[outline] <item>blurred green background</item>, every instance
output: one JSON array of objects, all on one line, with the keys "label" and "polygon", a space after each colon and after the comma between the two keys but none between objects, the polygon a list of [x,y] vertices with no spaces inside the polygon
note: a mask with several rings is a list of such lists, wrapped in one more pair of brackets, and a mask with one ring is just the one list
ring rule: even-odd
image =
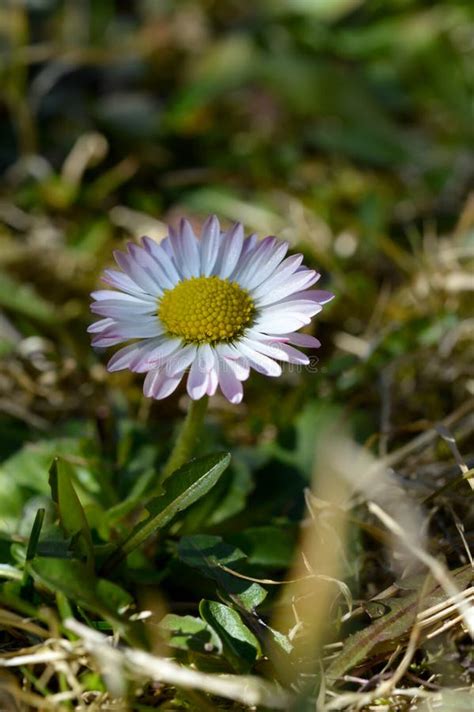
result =
[{"label": "blurred green background", "polygon": [[[104,355],[92,352],[87,335],[88,296],[114,247],[145,232],[158,238],[165,234],[165,223],[186,215],[198,225],[210,211],[226,222],[241,220],[248,230],[284,237],[323,273],[322,285],[338,295],[318,318],[316,330],[324,345],[309,370],[289,372],[276,382],[254,374],[247,387],[245,405],[235,409],[214,398],[214,423],[234,443],[272,442],[286,432],[293,443],[300,413],[341,404],[354,422],[359,440],[377,443],[384,428],[394,441],[455,409],[474,388],[465,318],[469,314],[473,204],[466,199],[474,170],[472,104],[473,4],[467,0],[432,3],[421,0],[257,0],[253,2],[200,0],[3,0],[0,9],[0,350],[0,428],[3,458],[13,454],[26,440],[83,433],[85,427],[102,434],[127,418],[145,425],[150,417],[160,422],[165,441],[183,394],[158,405],[142,400],[140,380],[125,374],[107,376]],[[390,392],[390,423],[381,423],[380,402]],[[386,431],[379,447],[387,447]]]}]

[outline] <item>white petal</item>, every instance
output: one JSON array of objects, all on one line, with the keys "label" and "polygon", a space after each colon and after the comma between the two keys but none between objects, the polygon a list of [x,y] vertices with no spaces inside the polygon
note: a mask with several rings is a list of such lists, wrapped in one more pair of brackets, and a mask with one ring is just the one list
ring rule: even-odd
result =
[{"label": "white petal", "polygon": [[257,244],[255,248],[251,250],[243,257],[242,256],[231,276],[231,279],[239,282],[243,286],[247,286],[247,281],[253,274],[265,261],[269,259],[276,241],[275,237],[266,237]]},{"label": "white petal", "polygon": [[139,349],[139,345],[135,343],[126,346],[115,353],[109,361],[107,365],[107,370],[110,372],[120,371],[128,368],[131,360],[135,357]]},{"label": "white petal", "polygon": [[155,303],[155,298],[142,292],[141,294],[134,295],[115,290],[97,290],[91,293],[92,298],[97,301],[103,301],[113,299],[136,304],[149,303]]},{"label": "white petal", "polygon": [[335,295],[329,291],[323,290],[311,290],[304,292],[300,295],[304,298],[310,298],[316,301],[321,304],[325,304],[334,299]]},{"label": "white petal", "polygon": [[228,278],[234,269],[240,257],[244,241],[244,234],[242,225],[237,222],[224,236],[221,242],[218,259],[214,268],[213,273],[219,276],[223,279]]},{"label": "white petal", "polygon": [[197,400],[203,397],[206,393],[209,382],[209,373],[200,366],[198,357],[193,362],[187,381],[187,391],[189,395],[193,400]]},{"label": "white petal", "polygon": [[287,315],[276,313],[278,314],[264,314],[254,323],[254,329],[267,334],[272,334],[279,335],[293,330],[294,331],[310,323],[310,317],[297,317],[292,314]]},{"label": "white petal", "polygon": [[115,343],[135,338],[149,338],[157,336],[163,333],[163,329],[156,318],[143,317],[139,320],[129,321],[122,320],[113,324],[102,332],[103,336],[109,339],[119,339]]},{"label": "white petal", "polygon": [[260,315],[262,316],[279,314],[288,316],[293,314],[297,317],[311,317],[322,311],[322,305],[312,301],[300,300],[296,301],[280,302],[266,306],[260,310]]},{"label": "white petal", "polygon": [[149,294],[158,296],[162,291],[153,278],[149,275],[147,271],[142,268],[130,254],[126,254],[119,251],[115,251],[114,256],[118,264],[121,268],[133,281],[137,285]]},{"label": "white petal", "polygon": [[258,243],[258,237],[256,233],[253,233],[247,237],[244,241],[242,248],[241,256],[242,260],[244,258],[257,247]]},{"label": "white petal", "polygon": [[243,358],[239,360],[235,360],[225,359],[231,369],[237,378],[241,381],[247,380],[250,374],[250,367],[247,360]]},{"label": "white petal", "polygon": [[166,371],[168,375],[172,376],[179,372],[184,372],[192,363],[196,357],[197,350],[197,346],[193,344],[188,344],[169,357],[166,362]]},{"label": "white petal", "polygon": [[145,236],[143,242],[145,250],[151,255],[153,259],[164,271],[171,286],[175,286],[180,281],[181,277],[176,268],[172,259],[163,248],[162,246],[150,238]]},{"label": "white petal", "polygon": [[182,279],[183,276],[179,268],[179,264],[177,262],[175,253],[173,243],[177,238],[177,234],[175,230],[169,225],[168,232],[168,236],[163,239],[160,243],[160,245],[165,252],[171,259],[175,267],[178,271]]},{"label": "white petal", "polygon": [[283,344],[279,347],[287,354],[287,361],[292,364],[307,365],[311,362],[308,356],[300,351],[287,344]]},{"label": "white petal", "polygon": [[322,290],[305,290],[296,292],[272,304],[271,306],[283,304],[286,304],[292,301],[303,301],[308,302],[308,301],[323,305],[327,303],[333,299],[335,295],[330,292]]},{"label": "white petal", "polygon": [[128,275],[123,272],[111,269],[105,269],[101,277],[101,280],[110,286],[133,295],[142,296],[147,296],[141,287],[138,286]]},{"label": "white petal", "polygon": [[227,367],[231,369],[238,379],[242,381],[246,380],[249,376],[250,368],[248,362],[243,355],[238,352],[238,342],[236,346],[231,346],[227,344],[218,344],[215,348],[220,361],[225,361]]},{"label": "white petal", "polygon": [[144,395],[156,399],[164,399],[174,392],[182,379],[183,373],[179,373],[172,377],[168,376],[163,370],[156,369],[148,372],[145,378],[143,389]]},{"label": "white petal", "polygon": [[153,345],[155,347],[147,348],[133,364],[132,362],[132,368],[134,371],[142,373],[151,369],[163,368],[169,356],[170,356],[180,349],[183,341],[179,338],[174,338],[166,337],[157,344]]},{"label": "white petal", "polygon": [[219,222],[215,215],[207,219],[203,226],[201,238],[201,274],[204,276],[208,276],[212,274],[212,271],[219,253],[220,239],[220,227]]},{"label": "white petal", "polygon": [[216,392],[219,381],[217,369],[217,364],[209,373],[208,383],[206,393],[209,396],[213,396]]},{"label": "white petal", "polygon": [[100,333],[111,326],[113,326],[116,322],[110,318],[106,318],[95,322],[88,327],[87,330],[88,333]]},{"label": "white petal", "polygon": [[245,283],[241,284],[247,289],[254,289],[274,273],[279,264],[281,263],[287,251],[289,246],[287,242],[277,242],[268,252],[264,253],[261,260],[252,261],[252,270],[250,274],[246,276]]},{"label": "white petal", "polygon": [[252,367],[259,372],[265,375],[275,377],[281,375],[282,370],[280,365],[268,357],[248,347],[245,343],[239,342],[239,350],[249,362]]},{"label": "white petal", "polygon": [[105,300],[92,303],[89,309],[94,313],[119,320],[122,319],[140,318],[144,315],[151,315],[155,313],[157,309],[156,304],[148,302],[128,302],[121,300],[114,300]]},{"label": "white petal", "polygon": [[260,296],[265,295],[287,281],[289,277],[297,272],[303,260],[303,255],[297,254],[286,258],[282,262],[275,270],[274,273],[265,280],[256,288],[252,290],[252,294],[257,300]]},{"label": "white petal", "polygon": [[282,348],[282,344],[275,342],[272,343],[271,339],[267,335],[267,340],[259,339],[261,340],[253,340],[246,337],[242,338],[240,343],[244,343],[247,346],[257,352],[282,361],[288,361],[289,359],[286,353]]},{"label": "white petal", "polygon": [[[253,295],[258,306],[263,306],[277,302],[292,294],[303,290],[315,283],[320,275],[313,270],[304,270],[291,275],[282,283],[277,287],[268,290],[266,293],[260,291],[258,299],[256,293]],[[265,282],[257,290],[264,290]]]},{"label": "white petal", "polygon": [[297,346],[311,348],[318,348],[321,346],[321,342],[315,337],[311,335],[304,333],[298,333],[289,333],[282,336],[287,337],[288,342]]},{"label": "white petal", "polygon": [[267,335],[261,334],[252,339],[245,338],[246,345],[261,353],[285,362],[306,365],[309,363],[309,358],[303,353],[283,342],[282,342],[278,336],[275,340]]},{"label": "white petal", "polygon": [[157,338],[146,340],[138,343],[134,343],[123,348],[116,352],[108,362],[107,369],[111,372],[113,372],[126,369],[135,370],[135,365],[143,356],[143,354],[148,352],[157,346],[162,342],[163,337],[157,337]]},{"label": "white petal", "polygon": [[128,249],[131,256],[142,269],[150,276],[157,288],[161,291],[165,289],[172,289],[175,285],[177,283],[168,276],[163,266],[145,249],[133,243],[129,243]]},{"label": "white petal", "polygon": [[258,244],[245,258],[241,259],[234,272],[231,278],[247,289],[253,289],[274,272],[283,259],[288,247],[288,243],[279,241],[273,237],[267,237]]},{"label": "white petal", "polygon": [[101,335],[93,338],[91,343],[94,348],[108,348],[116,345],[122,343],[127,340],[122,337],[118,335],[110,336],[105,336]]},{"label": "white petal", "polygon": [[239,359],[240,355],[237,349],[234,345],[226,343],[221,343],[216,345],[216,351],[218,351],[219,355],[226,358],[235,359]]},{"label": "white petal", "polygon": [[207,372],[209,372],[214,368],[215,362],[214,350],[210,345],[206,344],[199,346],[197,357],[201,368]]},{"label": "white petal", "polygon": [[243,396],[243,389],[242,384],[228,364],[224,359],[219,359],[219,371],[218,376],[220,389],[229,402],[236,404],[241,403]]},{"label": "white petal", "polygon": [[186,278],[197,277],[200,273],[200,259],[197,239],[189,221],[182,219],[180,225],[176,238],[173,242],[173,248],[182,273]]}]

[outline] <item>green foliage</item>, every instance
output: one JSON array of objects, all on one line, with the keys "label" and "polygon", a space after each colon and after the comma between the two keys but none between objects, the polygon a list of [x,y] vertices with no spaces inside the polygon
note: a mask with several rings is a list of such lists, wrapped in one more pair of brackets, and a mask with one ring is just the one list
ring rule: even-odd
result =
[{"label": "green foliage", "polygon": [[222,643],[213,628],[200,618],[189,616],[181,616],[174,614],[167,614],[160,623],[160,629],[164,634],[168,643],[171,647],[189,651],[207,653],[215,651],[222,652]]},{"label": "green foliage", "polygon": [[123,610],[130,606],[133,599],[127,592],[116,584],[103,578],[96,578],[85,564],[77,560],[71,560],[46,557],[37,557],[30,566],[33,577],[35,578],[52,593],[60,592],[69,600],[108,621],[110,625],[115,625],[121,633],[131,641],[135,642],[139,637],[134,631],[137,626],[130,624],[122,615]]},{"label": "green foliage", "polygon": [[111,557],[105,564],[106,568],[114,566],[124,556],[128,554],[145,542],[155,531],[164,527],[174,518],[177,513],[185,509],[202,497],[215,485],[219,478],[230,462],[230,454],[226,453],[206,456],[185,464],[174,473],[164,486],[164,493],[154,498],[145,505],[149,516],[139,523]]},{"label": "green foliage", "polygon": [[71,547],[79,560],[84,560],[88,567],[93,566],[94,553],[90,529],[82,506],[73,486],[66,462],[56,457],[50,469],[49,480],[52,498],[57,506],[59,519],[64,536],[71,539]]},{"label": "green foliage", "polygon": [[244,623],[238,612],[224,604],[213,601],[204,600],[200,603],[199,610],[202,617],[216,632],[222,642],[224,655],[232,666],[238,672],[246,673],[250,671],[255,661],[261,654],[261,650],[258,640]]},{"label": "green foliage", "polygon": [[[178,549],[178,555],[183,562],[192,567],[199,569],[202,574],[216,581],[218,588],[226,595],[248,611],[252,611],[260,605],[265,599],[267,594],[264,588],[258,584],[238,577],[240,563],[246,559],[245,554],[238,549],[225,543],[220,537],[205,535],[196,535],[181,538]],[[236,576],[231,572],[237,571]]]}]

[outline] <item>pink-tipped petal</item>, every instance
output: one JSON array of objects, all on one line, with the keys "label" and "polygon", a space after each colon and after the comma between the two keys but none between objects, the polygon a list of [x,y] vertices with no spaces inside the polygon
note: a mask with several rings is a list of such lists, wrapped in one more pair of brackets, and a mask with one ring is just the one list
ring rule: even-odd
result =
[{"label": "pink-tipped petal", "polygon": [[196,236],[188,220],[182,218],[176,239],[173,243],[173,248],[175,252],[176,258],[179,258],[182,266],[182,273],[186,278],[197,277],[200,273],[200,261],[199,250]]},{"label": "pink-tipped petal", "polygon": [[154,285],[156,292],[160,294],[166,289],[171,289],[175,286],[176,282],[171,279],[161,264],[155,259],[150,259],[150,253],[145,249],[133,243],[129,243],[128,250],[131,257],[151,279]]},{"label": "pink-tipped petal", "polygon": [[292,314],[287,315],[279,314],[264,314],[255,322],[254,329],[269,335],[280,335],[289,331],[298,329],[310,323],[310,318],[302,315],[297,317]]},{"label": "pink-tipped petal", "polygon": [[288,342],[297,346],[309,348],[321,348],[321,342],[315,337],[311,335],[303,333],[296,332],[283,335],[283,336],[287,337]]},{"label": "pink-tipped petal", "polygon": [[153,258],[153,259],[165,273],[167,278],[172,286],[174,286],[180,281],[181,277],[171,257],[170,257],[162,246],[150,238],[146,236],[142,238],[144,248]]},{"label": "pink-tipped petal", "polygon": [[252,367],[257,371],[267,376],[274,377],[280,376],[282,372],[281,366],[270,358],[248,347],[248,346],[240,342],[239,348]]},{"label": "pink-tipped petal", "polygon": [[220,225],[216,216],[212,216],[207,219],[203,226],[201,240],[201,275],[206,276],[210,276],[218,256],[220,243]]},{"label": "pink-tipped petal", "polygon": [[214,395],[217,389],[219,382],[217,370],[217,365],[209,372],[208,383],[206,393],[209,397]]},{"label": "pink-tipped petal", "polygon": [[179,350],[182,343],[181,339],[166,337],[156,344],[151,343],[146,345],[143,350],[131,364],[131,369],[139,373],[147,372],[151,369],[164,368],[168,358]]},{"label": "pink-tipped petal", "polygon": [[114,287],[114,288],[133,295],[137,295],[146,296],[144,290],[135,283],[128,275],[123,272],[111,269],[106,269],[102,275],[101,280],[108,285]]},{"label": "pink-tipped petal", "polygon": [[144,380],[143,391],[145,396],[159,400],[167,397],[173,393],[181,382],[183,374],[181,373],[171,377],[166,374],[165,371],[157,369],[148,372]]},{"label": "pink-tipped petal", "polygon": [[123,347],[112,356],[107,365],[107,371],[112,372],[123,370],[129,368],[131,362],[136,356],[140,348],[135,342],[133,344]]},{"label": "pink-tipped petal", "polygon": [[187,381],[187,391],[190,397],[194,400],[198,400],[205,395],[209,384],[209,372],[202,368],[202,367],[198,356],[193,362]]},{"label": "pink-tipped petal", "polygon": [[105,318],[91,324],[87,329],[88,333],[96,334],[97,333],[101,333],[105,330],[112,326],[116,323],[113,319],[109,318]]},{"label": "pink-tipped petal", "polygon": [[128,302],[117,299],[110,299],[92,303],[90,308],[93,313],[118,320],[123,319],[132,319],[139,318],[143,315],[152,315],[156,313],[156,305],[148,302]]},{"label": "pink-tipped petal", "polygon": [[219,359],[219,372],[218,377],[220,390],[228,401],[233,404],[238,404],[242,401],[243,395],[243,389],[241,381],[236,376],[234,372],[223,359]]},{"label": "pink-tipped petal", "polygon": [[225,279],[230,276],[238,262],[241,255],[244,239],[244,234],[242,225],[237,223],[225,234],[220,247],[219,255],[214,268],[213,273]]},{"label": "pink-tipped petal", "polygon": [[191,366],[196,357],[197,350],[197,346],[193,344],[188,344],[168,357],[166,363],[166,371],[169,376],[173,376],[179,372],[183,372]]},{"label": "pink-tipped petal", "polygon": [[304,290],[313,285],[319,279],[319,274],[312,270],[303,270],[292,275],[284,282],[277,287],[260,296],[257,301],[258,306],[261,307],[275,303],[294,293]]},{"label": "pink-tipped petal", "polygon": [[294,348],[288,344],[282,344],[280,347],[282,351],[286,354],[287,358],[285,360],[291,364],[302,365],[309,365],[310,361],[309,357],[305,354],[297,349]]},{"label": "pink-tipped petal", "polygon": [[147,271],[142,268],[131,255],[115,250],[114,255],[117,263],[121,268],[133,281],[137,285],[145,292],[152,295],[159,295],[162,291],[154,280]]}]

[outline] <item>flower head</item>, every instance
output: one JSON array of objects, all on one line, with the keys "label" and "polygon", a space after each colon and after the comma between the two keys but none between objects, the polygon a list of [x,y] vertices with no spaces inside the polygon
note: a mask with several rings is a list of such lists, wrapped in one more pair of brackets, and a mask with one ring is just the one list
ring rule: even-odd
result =
[{"label": "flower head", "polygon": [[289,244],[271,236],[258,242],[256,235],[244,236],[242,225],[238,224],[223,233],[215,216],[205,221],[199,241],[188,221],[182,220],[178,231],[169,228],[169,234],[160,244],[145,236],[141,246],[130,242],[127,252],[115,252],[115,258],[120,270],[106,269],[101,279],[113,289],[95,291],[91,310],[102,318],[89,327],[95,347],[110,347],[126,341],[133,341],[118,351],[107,364],[110,371],[126,369],[145,373],[144,395],[158,399],[165,398],[175,390],[188,370],[187,391],[192,399],[214,394],[218,386],[229,401],[239,404],[243,395],[242,382],[247,379],[251,368],[268,376],[281,375],[280,361],[297,364],[309,364],[309,358],[293,346],[320,347],[316,337],[295,332],[311,320],[333,296],[329,292],[310,289],[321,275],[302,266],[302,255],[286,256]]}]

